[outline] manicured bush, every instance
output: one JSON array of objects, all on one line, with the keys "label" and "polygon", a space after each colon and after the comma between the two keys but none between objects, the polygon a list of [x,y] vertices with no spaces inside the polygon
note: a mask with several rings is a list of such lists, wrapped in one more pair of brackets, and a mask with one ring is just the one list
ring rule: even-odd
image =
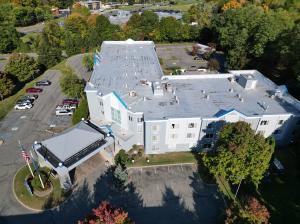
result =
[{"label": "manicured bush", "polygon": [[115,159],[115,164],[118,165],[120,164],[123,168],[125,168],[128,161],[129,161],[129,157],[125,150],[121,149],[116,155],[114,161]]}]

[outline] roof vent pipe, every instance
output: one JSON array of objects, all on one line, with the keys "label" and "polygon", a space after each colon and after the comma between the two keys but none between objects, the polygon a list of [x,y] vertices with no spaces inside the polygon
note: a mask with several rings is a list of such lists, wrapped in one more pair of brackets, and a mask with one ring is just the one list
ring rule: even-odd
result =
[{"label": "roof vent pipe", "polygon": [[234,91],[232,87],[231,89],[230,87],[229,92],[233,93]]},{"label": "roof vent pipe", "polygon": [[209,95],[205,95],[205,97],[208,101],[210,96]]},{"label": "roof vent pipe", "polygon": [[244,98],[240,98],[240,101],[243,102],[244,102]]},{"label": "roof vent pipe", "polygon": [[202,93],[205,94],[205,90],[202,90]]}]

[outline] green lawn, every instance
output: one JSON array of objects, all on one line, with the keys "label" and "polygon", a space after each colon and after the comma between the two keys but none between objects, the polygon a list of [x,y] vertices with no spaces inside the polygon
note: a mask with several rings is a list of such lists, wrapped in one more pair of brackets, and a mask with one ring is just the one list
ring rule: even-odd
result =
[{"label": "green lawn", "polygon": [[194,155],[190,152],[171,152],[173,153],[168,153],[156,155],[151,155],[147,156],[148,160],[149,158],[149,163],[147,163],[146,158],[146,157],[143,157],[136,159],[134,163],[129,163],[128,166],[131,167],[145,166],[158,165],[172,164],[181,163],[195,163],[197,162]]},{"label": "green lawn", "polygon": [[286,150],[277,151],[276,155],[280,160],[283,164],[286,170],[284,175],[273,175],[271,178],[271,182],[269,183],[262,184],[260,191],[261,198],[265,203],[268,207],[271,215],[270,223],[274,224],[278,223],[300,223],[300,185],[299,172],[297,168],[298,165],[296,159],[296,155],[292,151],[292,150],[287,148]]},{"label": "green lawn", "polygon": [[28,168],[28,166],[23,166],[18,172],[14,179],[14,189],[15,193],[20,201],[26,205],[32,208],[41,210],[43,209],[52,207],[61,202],[67,195],[63,195],[62,189],[60,187],[59,179],[57,178],[55,179],[51,177],[50,180],[53,186],[53,192],[49,196],[43,197],[31,196],[25,187],[24,184],[25,177],[30,174],[30,172]]}]

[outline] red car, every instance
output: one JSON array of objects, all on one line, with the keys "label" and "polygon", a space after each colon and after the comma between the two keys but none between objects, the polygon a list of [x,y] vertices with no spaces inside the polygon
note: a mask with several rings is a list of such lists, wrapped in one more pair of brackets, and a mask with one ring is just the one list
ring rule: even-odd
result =
[{"label": "red car", "polygon": [[75,105],[79,104],[79,101],[77,99],[64,99],[63,102],[64,106],[66,104],[77,104]]},{"label": "red car", "polygon": [[43,89],[39,88],[35,88],[34,87],[26,89],[26,93],[39,93],[43,91]]}]

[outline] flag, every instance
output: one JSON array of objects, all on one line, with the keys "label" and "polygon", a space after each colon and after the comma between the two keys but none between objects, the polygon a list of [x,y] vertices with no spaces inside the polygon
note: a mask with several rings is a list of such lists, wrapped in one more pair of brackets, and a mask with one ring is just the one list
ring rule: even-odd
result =
[{"label": "flag", "polygon": [[30,160],[30,157],[26,151],[22,148],[21,150],[21,154],[24,160],[27,162]]}]

